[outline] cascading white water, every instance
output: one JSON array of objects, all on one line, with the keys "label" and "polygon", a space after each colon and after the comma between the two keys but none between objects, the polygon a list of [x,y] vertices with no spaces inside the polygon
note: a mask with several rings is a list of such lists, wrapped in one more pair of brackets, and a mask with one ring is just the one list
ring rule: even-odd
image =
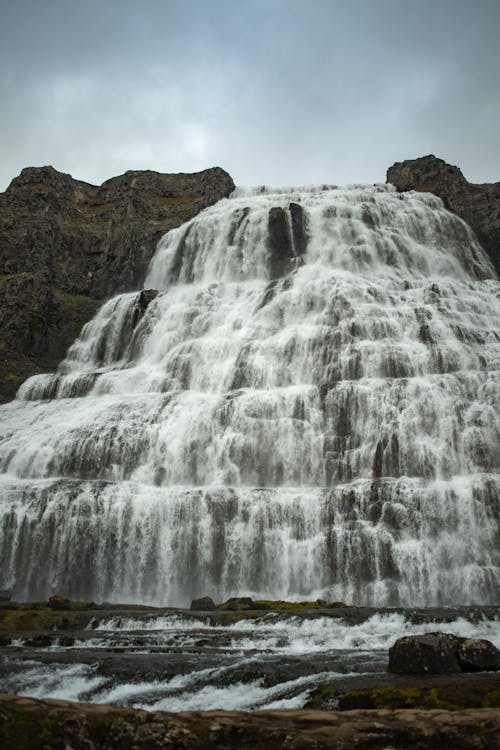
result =
[{"label": "cascading white water", "polygon": [[266,598],[320,598],[379,605],[496,603],[500,595],[500,413],[500,290],[490,264],[468,227],[431,194],[397,193],[388,186],[239,190],[161,240],[146,280],[146,291],[121,295],[105,304],[70,349],[57,374],[32,377],[0,412],[0,583],[20,598],[40,599],[56,591],[76,598],[184,605],[194,596],[208,594],[218,599],[245,593]]}]

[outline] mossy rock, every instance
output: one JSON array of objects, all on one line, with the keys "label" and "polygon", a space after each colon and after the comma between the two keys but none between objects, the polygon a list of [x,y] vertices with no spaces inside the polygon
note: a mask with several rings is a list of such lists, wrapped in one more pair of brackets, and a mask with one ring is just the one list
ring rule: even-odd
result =
[{"label": "mossy rock", "polygon": [[255,609],[253,600],[249,597],[232,597],[225,602],[217,606],[217,609],[223,611],[246,611]]},{"label": "mossy rock", "polygon": [[306,609],[310,610],[340,608],[349,606],[340,602],[329,602],[320,599],[313,601],[299,601],[273,600],[253,600],[249,597],[232,597],[225,602],[217,605],[217,610],[224,611],[265,611],[302,610]]},{"label": "mossy rock", "polygon": [[49,598],[47,606],[51,609],[55,611],[70,611],[70,600],[66,598],[59,595],[54,595]]},{"label": "mossy rock", "polygon": [[500,688],[489,691],[485,696],[482,702],[482,706],[486,708],[490,707],[493,708],[500,708]]},{"label": "mossy rock", "polygon": [[51,609],[47,605],[44,608],[30,609],[21,608],[17,609],[9,609],[5,608],[0,610],[0,631],[9,631],[16,632],[21,631],[44,630],[64,630],[77,628],[83,626],[87,623],[89,616],[85,616],[83,611],[78,609],[71,611],[72,608],[70,603],[71,609],[60,611]]},{"label": "mossy rock", "polygon": [[339,698],[338,710],[371,709],[420,709],[424,710],[439,709],[456,711],[467,708],[500,707],[500,688],[494,686],[494,681],[486,679],[472,682],[459,680],[440,684],[419,684],[378,687],[347,692]]},{"label": "mossy rock", "polygon": [[339,690],[333,687],[326,687],[313,690],[304,706],[305,709],[324,710],[333,710],[338,708],[339,700]]},{"label": "mossy rock", "polygon": [[329,602],[319,599],[314,601],[299,601],[273,600],[256,600],[255,604],[262,608],[279,611],[284,610],[296,610],[309,609],[313,610],[322,609],[327,609],[347,607],[349,605],[339,602]]}]

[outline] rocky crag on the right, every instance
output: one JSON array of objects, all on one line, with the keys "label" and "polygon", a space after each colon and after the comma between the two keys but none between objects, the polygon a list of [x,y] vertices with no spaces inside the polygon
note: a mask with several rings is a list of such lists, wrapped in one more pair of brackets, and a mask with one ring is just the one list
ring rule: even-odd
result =
[{"label": "rocky crag on the right", "polygon": [[0,403],[14,398],[17,388],[25,379],[34,374],[54,371],[85,323],[92,318],[99,306],[113,295],[140,288],[157,244],[162,235],[196,216],[200,211],[230,194],[235,186],[229,174],[217,167],[192,174],[172,174],[149,171],[129,171],[98,186],[86,183],[47,166],[25,168],[0,195]]},{"label": "rocky crag on the right", "polygon": [[474,184],[467,181],[458,167],[450,165],[433,155],[396,163],[387,170],[387,182],[393,184],[399,192],[414,190],[424,192],[431,192],[442,199],[446,207],[467,222],[488,254],[498,274],[500,275],[500,182],[489,184]]}]

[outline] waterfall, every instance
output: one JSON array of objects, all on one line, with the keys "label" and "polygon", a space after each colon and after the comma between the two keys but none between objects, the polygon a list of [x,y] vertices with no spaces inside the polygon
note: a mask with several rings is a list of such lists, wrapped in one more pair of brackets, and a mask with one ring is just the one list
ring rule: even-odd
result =
[{"label": "waterfall", "polygon": [[218,600],[243,593],[262,598],[318,598],[370,605],[490,604],[500,598],[500,316],[499,285],[489,261],[466,224],[446,210],[438,197],[421,193],[399,193],[388,186],[321,187],[240,189],[161,239],[142,291],[117,296],[106,302],[70,348],[57,373],[32,377],[20,387],[16,400],[0,408],[0,582],[20,599],[42,599],[55,592],[78,599],[185,605],[195,596],[209,595]]}]

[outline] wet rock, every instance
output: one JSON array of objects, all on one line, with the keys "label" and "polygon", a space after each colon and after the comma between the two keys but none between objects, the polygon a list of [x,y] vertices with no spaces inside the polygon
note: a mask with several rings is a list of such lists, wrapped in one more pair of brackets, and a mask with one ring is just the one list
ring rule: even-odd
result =
[{"label": "wet rock", "polygon": [[290,203],[288,211],[280,207],[274,207],[270,209],[268,217],[268,268],[269,278],[273,281],[285,277],[303,262],[302,256],[306,250],[307,236],[303,208],[299,204]]},{"label": "wet rock", "polygon": [[141,309],[141,310],[145,311],[153,300],[157,297],[159,292],[153,289],[145,289],[140,292],[139,296],[138,303]]},{"label": "wet rock", "polygon": [[489,184],[472,184],[465,179],[461,170],[432,155],[396,163],[387,170],[387,182],[392,184],[401,192],[412,190],[433,193],[442,199],[446,207],[459,216],[471,226],[489,256],[496,271],[500,274],[500,182]]},{"label": "wet rock", "polygon": [[48,603],[49,608],[55,611],[69,611],[71,608],[71,603],[69,599],[63,597],[58,595],[54,595],[49,598]]},{"label": "wet rock", "polygon": [[46,648],[52,645],[52,638],[47,635],[39,635],[27,640],[24,642],[25,647],[36,648]]},{"label": "wet rock", "polygon": [[294,251],[295,256],[301,256],[306,252],[307,238],[307,234],[304,213],[302,206],[300,204],[290,203],[289,208],[291,218],[291,222]]},{"label": "wet rock", "polygon": [[11,600],[12,595],[12,591],[7,589],[0,589],[0,602],[6,602]]},{"label": "wet rock", "polygon": [[190,609],[196,611],[213,611],[217,608],[215,604],[211,597],[207,596],[192,600],[191,604]]},{"label": "wet rock", "polygon": [[286,213],[282,207],[274,207],[269,210],[268,223],[268,266],[269,278],[272,280],[280,278],[287,275],[293,268],[292,260],[294,256],[293,248]]},{"label": "wet rock", "polygon": [[447,633],[429,633],[419,635],[409,636],[398,639],[389,650],[389,662],[388,671],[400,674],[438,674],[464,672],[493,671],[500,669],[500,652],[490,641],[479,639],[468,639]]},{"label": "wet rock", "polygon": [[464,639],[459,645],[457,651],[457,657],[462,670],[466,672],[487,671],[495,671],[500,669],[500,651],[490,641],[482,639]]}]

